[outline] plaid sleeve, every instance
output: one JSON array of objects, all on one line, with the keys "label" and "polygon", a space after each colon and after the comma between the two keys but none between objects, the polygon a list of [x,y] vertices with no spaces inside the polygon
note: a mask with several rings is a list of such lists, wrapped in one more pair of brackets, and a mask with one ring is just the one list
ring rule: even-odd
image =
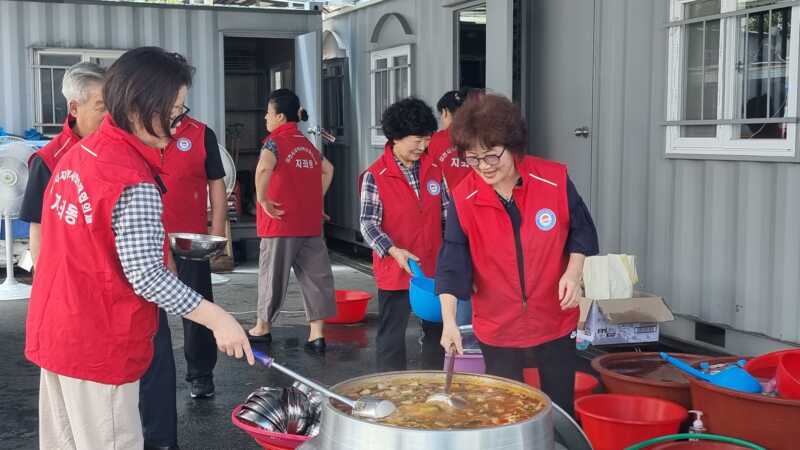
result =
[{"label": "plaid sleeve", "polygon": [[112,228],[115,234],[116,248],[124,274],[136,293],[146,300],[156,304],[171,314],[183,316],[194,310],[202,300],[201,296],[183,283],[164,264],[164,242],[165,234],[161,220],[162,208],[161,194],[154,184],[139,184],[125,188],[112,212]]},{"label": "plaid sleeve", "polygon": [[381,228],[383,209],[377,185],[371,172],[366,172],[363,178],[360,201],[360,230],[367,244],[382,257],[386,256],[393,243],[389,237]]}]

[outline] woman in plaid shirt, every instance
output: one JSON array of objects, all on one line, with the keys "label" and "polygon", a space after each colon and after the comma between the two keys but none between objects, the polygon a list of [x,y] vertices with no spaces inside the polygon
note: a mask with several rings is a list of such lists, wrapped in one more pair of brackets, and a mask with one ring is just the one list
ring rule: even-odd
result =
[{"label": "woman in plaid shirt", "polygon": [[[408,98],[391,105],[382,115],[382,129],[387,141],[383,154],[364,172],[361,187],[360,227],[365,240],[373,250],[373,268],[378,289],[379,307],[379,326],[377,336],[377,363],[379,371],[405,370],[407,365],[405,339],[405,333],[410,313],[408,291],[410,275],[409,260],[415,260],[429,277],[435,273],[436,256],[441,245],[444,201],[441,167],[426,153],[430,137],[437,128],[437,122],[430,107],[421,100]],[[441,368],[444,352],[436,345],[441,335],[441,325],[422,321],[425,334],[423,341],[423,368]]]}]

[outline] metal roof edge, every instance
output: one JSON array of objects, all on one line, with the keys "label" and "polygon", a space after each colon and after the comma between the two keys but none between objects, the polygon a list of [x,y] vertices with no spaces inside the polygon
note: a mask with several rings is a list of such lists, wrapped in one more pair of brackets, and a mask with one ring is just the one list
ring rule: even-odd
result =
[{"label": "metal roof edge", "polygon": [[83,4],[116,7],[114,6],[167,9],[200,10],[220,12],[271,13],[295,14],[310,15],[322,15],[322,10],[310,10],[256,7],[228,5],[209,6],[205,5],[196,5],[149,3],[130,1],[77,0],[15,0],[19,3],[73,4]]}]

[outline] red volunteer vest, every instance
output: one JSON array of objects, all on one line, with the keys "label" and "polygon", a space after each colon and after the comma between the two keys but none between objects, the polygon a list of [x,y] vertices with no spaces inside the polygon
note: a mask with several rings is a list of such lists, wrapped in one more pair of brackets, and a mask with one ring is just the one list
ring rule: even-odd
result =
[{"label": "red volunteer vest", "polygon": [[518,348],[534,346],[565,336],[576,328],[578,317],[578,308],[561,311],[558,298],[558,283],[566,268],[569,256],[564,252],[569,230],[569,212],[566,187],[567,179],[567,168],[561,164],[527,156],[517,161],[517,168],[522,180],[522,186],[514,189],[514,199],[522,215],[521,234],[525,273],[525,296],[527,300],[524,306],[518,272],[514,236],[510,219],[493,188],[484,182],[476,172],[467,176],[453,193],[457,214],[468,241],[474,269],[473,329],[481,341],[493,346]]},{"label": "red volunteer vest", "polygon": [[73,132],[71,125],[74,121],[73,116],[67,115],[61,132],[57,135],[46,145],[40,149],[33,155],[29,161],[35,156],[39,156],[51,173],[52,173],[58,162],[67,152],[71,147],[81,139],[78,135]]},{"label": "red volunteer vest", "polygon": [[438,131],[432,135],[429,145],[428,152],[442,170],[444,177],[451,192],[461,181],[465,177],[473,170],[458,156],[458,152],[451,142],[449,129]]},{"label": "red volunteer vest", "polygon": [[[406,180],[394,157],[391,144],[387,143],[383,154],[367,169],[374,177],[383,208],[382,229],[391,239],[396,247],[407,250],[420,258],[421,266],[426,275],[432,277],[436,271],[436,261],[442,242],[441,184],[442,180],[441,170],[426,153],[420,161],[420,199]],[[409,276],[391,256],[381,257],[373,250],[373,270],[377,287],[383,290],[407,290],[409,286]]]},{"label": "red volunteer vest", "polygon": [[288,122],[272,131],[266,145],[271,145],[269,141],[277,146],[277,162],[271,176],[267,190],[267,198],[281,204],[278,208],[284,211],[284,215],[279,219],[272,219],[262,210],[261,205],[257,206],[257,230],[259,237],[305,237],[320,236],[322,232],[323,206],[322,189],[322,157],[320,152],[299,130],[296,122]]},{"label": "red volunteer vest", "polygon": [[113,208],[125,187],[141,183],[155,183],[153,174],[160,162],[160,150],[145,146],[135,137],[116,127],[107,114],[97,132],[84,139],[63,158],[52,177],[45,194],[42,217],[42,257],[38,262],[32,290],[26,325],[26,358],[52,373],[114,386],[139,380],[151,363],[153,351],[152,339],[157,329],[157,306],[137,296],[124,275],[118,258],[111,224]]},{"label": "red volunteer vest", "polygon": [[167,191],[163,196],[163,223],[167,233],[182,232],[208,234],[208,181],[205,165],[207,150],[205,146],[205,125],[187,116],[182,122],[169,146],[165,150],[162,164],[164,171],[162,178]]}]

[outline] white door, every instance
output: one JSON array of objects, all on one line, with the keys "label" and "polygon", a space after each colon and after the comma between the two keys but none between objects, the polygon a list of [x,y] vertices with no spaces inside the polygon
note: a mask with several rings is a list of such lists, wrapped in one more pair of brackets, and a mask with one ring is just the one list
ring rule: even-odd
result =
[{"label": "white door", "polygon": [[300,122],[300,128],[319,150],[323,148],[319,132],[321,125],[321,114],[322,110],[321,99],[321,81],[322,45],[321,32],[312,32],[298,36],[295,40],[295,91],[309,116],[308,122]]},{"label": "white door", "polygon": [[532,49],[532,104],[530,116],[530,137],[531,149],[535,155],[567,164],[570,177],[587,205],[591,204],[592,148],[591,127],[592,123],[594,20],[594,0],[573,1],[553,0],[539,0],[532,3],[531,43]]}]

